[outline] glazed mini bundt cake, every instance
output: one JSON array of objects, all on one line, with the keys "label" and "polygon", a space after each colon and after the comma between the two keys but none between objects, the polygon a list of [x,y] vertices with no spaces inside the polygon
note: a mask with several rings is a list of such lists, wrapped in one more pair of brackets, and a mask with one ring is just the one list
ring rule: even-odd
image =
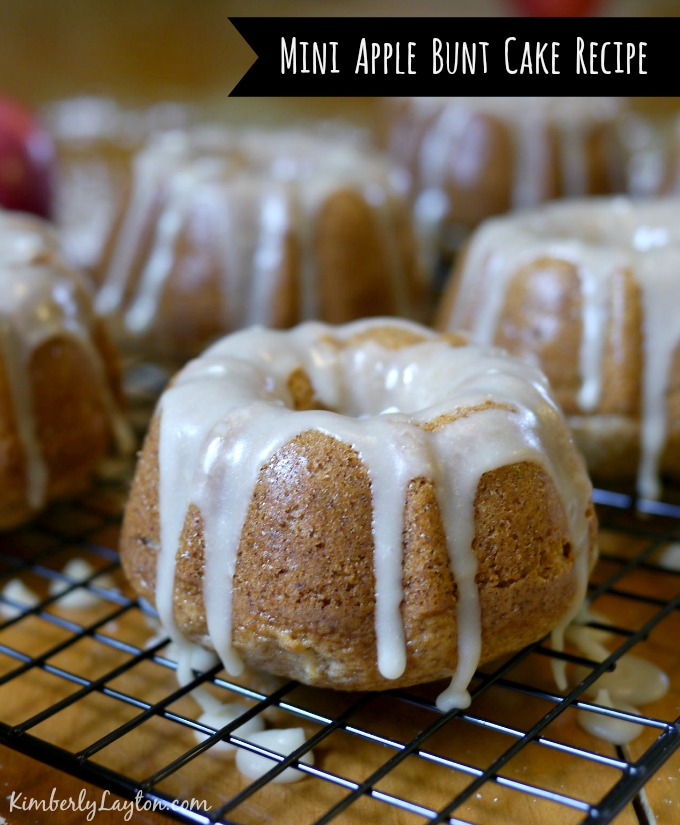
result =
[{"label": "glazed mini bundt cake", "polygon": [[52,500],[80,492],[88,483],[99,463],[105,458],[115,440],[123,450],[131,445],[122,409],[117,362],[107,334],[92,308],[92,297],[80,275],[64,262],[55,237],[46,223],[21,213],[0,212],[0,530],[17,526]]},{"label": "glazed mini bundt cake", "polygon": [[390,156],[409,171],[417,212],[427,223],[438,217],[442,222],[444,247],[456,249],[469,232],[484,219],[513,209],[530,207],[556,197],[607,194],[625,190],[625,160],[616,125],[626,102],[621,98],[468,98],[395,98],[387,103],[386,142]]},{"label": "glazed mini bundt cake", "polygon": [[562,202],[491,220],[482,225],[473,236],[446,289],[437,322],[438,329],[464,329],[478,342],[498,345],[541,368],[546,374],[596,478],[614,482],[637,477],[638,494],[656,499],[660,493],[660,475],[680,477],[680,314],[678,310],[678,272],[680,268],[680,200],[634,201],[619,197]]},{"label": "glazed mini bundt cake", "polygon": [[342,322],[369,314],[419,315],[422,288],[408,207],[397,176],[382,158],[350,140],[330,135],[289,131],[230,131],[220,128],[204,127],[156,135],[134,159],[133,181],[118,227],[111,237],[97,307],[110,319],[119,338],[138,348],[193,356],[218,336],[256,322],[281,329],[308,318]]},{"label": "glazed mini bundt cake", "polygon": [[467,686],[478,664],[533,642],[555,628],[563,628],[581,604],[595,552],[595,519],[588,476],[541,373],[500,351],[471,345],[461,337],[440,335],[404,320],[371,319],[335,326],[310,321],[285,332],[254,327],[223,338],[182,370],[162,395],[138,462],[122,530],[121,557],[128,578],[141,595],[153,602],[170,637],[191,656],[190,639],[216,651],[230,674],[237,674],[243,663],[310,684],[343,689],[383,689],[454,676],[437,703],[444,709],[468,703]]},{"label": "glazed mini bundt cake", "polygon": [[167,102],[144,107],[125,106],[111,98],[102,96],[80,96],[55,101],[44,107],[41,113],[54,141],[56,149],[56,171],[54,183],[53,219],[57,225],[64,254],[69,262],[96,277],[100,271],[106,243],[117,221],[130,184],[132,159],[149,137],[156,132],[185,126],[194,115],[187,106]]}]

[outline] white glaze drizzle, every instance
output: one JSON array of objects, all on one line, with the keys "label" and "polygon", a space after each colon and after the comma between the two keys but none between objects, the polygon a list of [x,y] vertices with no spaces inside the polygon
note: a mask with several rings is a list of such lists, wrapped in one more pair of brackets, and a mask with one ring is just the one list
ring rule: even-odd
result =
[{"label": "white glaze drizzle", "polygon": [[680,199],[638,202],[619,197],[549,204],[535,210],[487,221],[474,236],[460,277],[456,304],[446,324],[450,329],[466,329],[479,343],[494,343],[510,283],[517,272],[530,263],[546,259],[569,262],[577,268],[580,278],[583,313],[580,352],[581,385],[576,399],[583,413],[597,412],[602,390],[602,365],[609,314],[616,311],[612,279],[623,271],[630,272],[640,289],[643,309],[643,374],[641,425],[641,457],[637,478],[638,493],[650,499],[660,495],[659,464],[667,435],[666,400],[671,364],[680,343],[680,314],[677,310],[677,273],[680,268],[680,232],[673,216],[680,213]]},{"label": "white glaze drizzle", "polygon": [[[639,736],[644,729],[643,725],[634,722],[617,716],[595,711],[579,710],[577,716],[579,724],[587,731],[593,735],[617,745],[627,744]],[[628,714],[640,716],[640,711],[635,707],[624,702],[614,702],[606,689],[600,689],[597,694],[595,702],[602,707],[620,711]]]},{"label": "white glaze drizzle", "polygon": [[24,611],[37,606],[41,601],[40,597],[19,578],[12,578],[6,582],[2,589],[1,596],[8,601],[0,601],[0,617],[7,619],[11,619],[21,615]]},{"label": "white glaze drizzle", "polygon": [[[590,191],[590,174],[587,151],[587,139],[594,129],[613,122],[621,112],[623,100],[615,98],[493,97],[477,98],[437,97],[397,99],[398,111],[407,110],[392,123],[388,147],[394,159],[409,166],[415,160],[414,187],[418,192],[435,188],[445,192],[447,179],[463,190],[473,191],[487,159],[483,152],[483,133],[471,141],[470,134],[478,117],[486,117],[502,125],[507,132],[514,152],[510,202],[513,209],[533,206],[548,198],[547,175],[550,165],[553,139],[557,142],[556,150],[562,178],[562,195],[579,197]],[[450,205],[455,213],[456,204]]]},{"label": "white glaze drizzle", "polygon": [[676,572],[680,572],[680,543],[674,542],[662,547],[655,556],[657,563],[663,568]]},{"label": "white glaze drizzle", "polygon": [[[661,698],[668,692],[669,682],[667,674],[648,660],[631,653],[627,653],[617,659],[615,669],[600,676],[591,688],[591,692],[605,688],[612,700],[617,702],[622,701],[632,705],[651,703]],[[597,635],[598,631],[575,622],[570,625],[566,634],[569,642],[589,658],[595,661],[603,661],[611,655],[609,650],[599,641]],[[580,681],[589,673],[587,669],[577,666],[574,670],[574,679]]]},{"label": "white glaze drizzle", "polygon": [[510,204],[513,209],[525,208],[545,200],[547,196],[547,174],[550,163],[549,150],[549,137],[543,115],[539,110],[528,110],[525,117],[511,122],[510,135],[514,151],[513,178]]},{"label": "white glaze drizzle", "polygon": [[[398,245],[396,209],[407,213],[404,175],[351,136],[307,135],[301,132],[227,131],[205,127],[154,135],[133,160],[130,204],[114,239],[112,257],[95,305],[102,314],[120,317],[128,334],[142,335],[153,329],[163,291],[173,271],[178,241],[191,221],[200,219],[211,243],[191,254],[205,266],[208,248],[213,247],[211,263],[219,272],[225,331],[271,322],[270,300],[289,240],[297,241],[299,256],[297,273],[301,320],[318,318],[320,301],[316,275],[315,223],[326,201],[337,191],[351,190],[371,206],[391,281],[388,285],[397,315],[413,315],[407,267]],[[151,232],[150,245],[144,238]],[[141,270],[138,282],[134,274]]]},{"label": "white glaze drizzle", "polygon": [[[667,674],[653,663],[632,653],[627,653],[615,660],[615,670],[604,672],[586,691],[594,697],[596,702],[604,707],[640,715],[637,706],[660,700],[669,690],[669,680]],[[642,726],[614,716],[581,710],[577,717],[580,725],[586,730],[614,744],[624,744],[636,738],[642,731]],[[583,608],[566,631],[566,639],[583,654],[594,661],[602,662],[611,655],[604,643],[608,634],[587,626],[586,622],[596,617]],[[575,666],[571,676],[571,684],[576,684],[588,676],[590,672],[587,667]]]},{"label": "white glaze drizzle", "polygon": [[643,404],[642,416],[644,423],[641,436],[641,457],[638,478],[638,488],[643,497],[655,499],[659,497],[661,490],[658,472],[659,460],[666,442],[668,426],[666,401],[673,358],[677,355],[680,344],[680,321],[678,279],[680,263],[680,244],[676,241],[672,247],[663,248],[642,257],[638,278],[641,288],[644,318],[643,325],[644,347]]},{"label": "white glaze drizzle", "polygon": [[[142,332],[152,324],[157,313],[163,288],[172,270],[178,240],[192,210],[195,187],[210,183],[218,172],[218,164],[209,157],[197,162],[191,171],[184,169],[164,182],[168,208],[161,211],[156,220],[155,236],[157,240],[142,268],[139,285],[125,313],[125,324],[132,333]],[[151,181],[143,174],[141,179],[147,191],[142,197],[158,197],[157,188],[161,181]],[[139,229],[142,233],[149,219],[148,214],[143,214],[144,223],[140,224]],[[123,272],[123,279],[130,276],[127,267]],[[157,171],[161,176],[166,170],[159,166]],[[131,245],[129,252],[134,253],[136,249]]]},{"label": "white glaze drizzle", "polygon": [[[177,643],[186,643],[173,618],[175,561],[187,510],[194,503],[202,514],[205,542],[204,597],[209,639],[229,672],[237,674],[243,666],[231,643],[231,590],[241,532],[260,470],[281,447],[305,431],[319,431],[352,446],[366,466],[372,489],[377,651],[378,669],[385,678],[399,678],[407,664],[401,612],[402,517],[408,483],[419,476],[434,480],[447,538],[452,570],[458,586],[457,614],[459,663],[451,685],[437,701],[442,710],[469,704],[468,684],[480,659],[480,621],[473,539],[474,497],[483,472],[517,462],[534,461],[554,479],[568,520],[575,556],[575,599],[564,621],[569,621],[584,597],[588,570],[588,524],[585,516],[591,488],[541,373],[497,351],[471,346],[453,348],[423,327],[403,321],[378,319],[333,327],[309,321],[286,333],[254,328],[224,338],[184,368],[160,400],[159,493],[161,547],[158,555],[156,605],[163,625]],[[387,326],[418,333],[424,342],[396,350],[384,349],[373,342],[358,346],[337,346],[356,334]],[[315,394],[326,410],[294,411],[287,386],[288,377],[299,367],[309,375]],[[461,408],[480,407],[491,401],[503,408],[485,407],[427,432],[422,426]]]},{"label": "white glaze drizzle", "polygon": [[114,99],[92,96],[82,96],[49,103],[41,112],[57,147],[57,166],[54,183],[54,215],[65,257],[74,266],[95,270],[100,266],[107,239],[121,205],[128,177],[127,166],[133,153],[141,146],[147,136],[156,131],[182,127],[194,116],[185,104],[166,102],[138,109],[123,108]]},{"label": "white glaze drizzle", "polygon": [[[249,710],[249,706],[241,702],[219,703],[212,710],[205,710],[197,720],[202,725],[218,730],[233,722]],[[233,731],[233,735],[243,739],[249,739],[250,735],[264,730],[264,723],[262,716],[258,714],[245,722]],[[236,750],[236,746],[226,741],[219,741],[211,745],[210,753],[225,754],[232,753]],[[198,741],[204,741],[209,735],[199,731],[195,731],[195,735]]]},{"label": "white glaze drizzle", "polygon": [[85,587],[78,587],[68,590],[75,584],[91,580],[91,584],[95,587],[113,591],[115,587],[114,580],[107,574],[103,573],[95,577],[96,569],[85,559],[75,557],[69,560],[61,571],[64,578],[55,578],[50,580],[48,590],[49,596],[60,596],[55,603],[60,609],[73,610],[85,610],[93,608],[102,603],[101,596]]},{"label": "white glaze drizzle", "polygon": [[[286,756],[303,745],[305,741],[304,728],[295,728],[275,729],[249,733],[245,738],[253,744],[258,745],[282,756]],[[249,779],[254,780],[259,778],[276,766],[277,762],[270,758],[244,748],[239,748],[236,754],[236,765],[238,770]],[[285,784],[298,781],[306,775],[302,772],[293,768],[288,768],[273,778],[272,782]],[[309,765],[314,765],[314,758],[313,751],[309,751],[301,756],[299,762]]]},{"label": "white glaze drizzle", "polygon": [[[260,230],[255,245],[252,270],[252,285],[248,291],[248,318],[252,319],[252,323],[265,324],[272,323],[272,297],[275,293],[278,273],[283,261],[287,233],[292,223],[293,205],[291,195],[286,189],[275,184],[270,192],[263,195],[258,204],[260,215]],[[228,329],[238,329],[239,321],[234,317]]]},{"label": "white glaze drizzle", "polygon": [[132,448],[132,436],[122,414],[112,396],[102,359],[90,337],[95,321],[90,295],[81,276],[64,262],[56,239],[45,223],[18,213],[0,212],[0,352],[3,356],[15,420],[25,459],[27,480],[26,497],[31,507],[37,509],[44,503],[48,484],[48,473],[36,433],[33,392],[29,378],[29,367],[32,355],[43,343],[55,338],[73,339],[87,356],[100,380],[102,398],[110,417],[112,429],[120,450],[129,453]]}]

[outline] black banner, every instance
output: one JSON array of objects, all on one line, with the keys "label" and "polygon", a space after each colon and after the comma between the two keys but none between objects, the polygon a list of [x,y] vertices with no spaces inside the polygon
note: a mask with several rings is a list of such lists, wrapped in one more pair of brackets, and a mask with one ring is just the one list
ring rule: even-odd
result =
[{"label": "black banner", "polygon": [[680,93],[678,50],[680,18],[290,18],[229,18],[257,55],[255,62],[233,90],[232,96],[335,96],[558,95],[670,96]]}]

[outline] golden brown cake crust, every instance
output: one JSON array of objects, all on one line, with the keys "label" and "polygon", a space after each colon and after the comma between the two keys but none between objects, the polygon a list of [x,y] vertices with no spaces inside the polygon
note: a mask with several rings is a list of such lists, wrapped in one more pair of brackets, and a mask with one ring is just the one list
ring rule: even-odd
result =
[{"label": "golden brown cake crust", "polygon": [[[414,236],[402,204],[386,204],[393,227],[389,244],[385,242],[385,228],[375,210],[360,193],[351,189],[337,189],[324,200],[308,226],[317,282],[318,317],[332,323],[341,323],[368,315],[398,315],[404,306],[414,318],[423,317],[425,310],[425,292],[421,281]],[[112,324],[116,334],[134,350],[141,347],[149,351],[184,357],[195,355],[230,328],[225,319],[243,303],[242,294],[250,289],[242,273],[228,268],[214,244],[205,240],[201,212],[190,215],[177,240],[170,271],[162,287],[158,309],[152,328],[135,342],[114,317]],[[310,267],[310,249],[301,249],[303,239],[292,224],[282,245],[272,292],[265,297],[269,303],[270,325],[275,328],[291,327],[304,317],[301,276],[304,269]],[[149,230],[144,236],[149,247],[140,248],[132,262],[124,300],[129,306],[141,288],[141,278],[153,250],[149,243],[158,214],[149,219]],[[403,307],[396,302],[395,268],[404,284]],[[123,211],[130,208],[130,202],[124,202]],[[223,285],[235,284],[232,292]]]},{"label": "golden brown cake crust", "polygon": [[[111,449],[113,438],[110,416],[103,389],[104,382],[109,381],[114,402],[122,403],[117,364],[108,337],[100,327],[95,336],[95,345],[100,353],[106,374],[99,373],[92,361],[76,341],[61,337],[46,341],[34,351],[30,360],[29,373],[36,430],[36,441],[40,446],[48,477],[45,501],[51,501],[79,493],[91,483],[94,470]],[[5,365],[0,363],[0,522],[0,529],[8,529],[20,524],[35,512],[27,500],[26,458],[17,429],[15,406],[10,396]]]},{"label": "golden brown cake crust", "polygon": [[370,315],[391,315],[423,319],[429,308],[411,211],[403,188],[382,156],[358,147],[350,135],[330,140],[314,133],[223,130],[216,127],[153,136],[130,162],[131,183],[120,194],[117,216],[102,252],[97,281],[102,285],[98,306],[108,318],[117,340],[134,351],[181,361],[196,355],[221,335],[257,323],[282,330],[311,317],[338,324]]},{"label": "golden brown cake crust", "polygon": [[90,288],[79,272],[66,263],[56,235],[48,223],[18,212],[0,211],[0,529],[9,529],[19,524],[56,499],[76,494],[87,486],[103,458],[114,444],[122,450],[132,449],[132,438],[122,414],[123,401],[119,363],[107,330],[94,313]]},{"label": "golden brown cake crust", "polygon": [[617,133],[617,125],[627,105],[625,98],[602,98],[592,102],[583,98],[407,98],[390,98],[384,103],[379,131],[381,140],[394,160],[408,170],[413,198],[425,204],[432,202],[439,223],[439,243],[445,260],[458,252],[467,234],[489,217],[558,198],[606,194],[623,191],[625,186],[625,160]]},{"label": "golden brown cake crust", "polygon": [[[516,98],[513,106],[506,100],[482,99],[470,101],[460,98],[434,98],[431,103],[411,98],[401,98],[386,102],[382,138],[394,158],[409,170],[416,194],[434,186],[445,195],[447,204],[446,224],[469,231],[491,216],[567,195],[598,195],[619,191],[623,184],[624,159],[616,138],[615,126],[619,116],[618,106],[609,99],[596,113],[596,106],[582,105],[569,98],[570,115],[561,115],[559,98],[539,98],[538,105]],[[530,180],[531,191],[522,202],[517,202],[517,191],[526,186],[523,177]],[[432,168],[437,169],[437,179],[433,180]],[[571,151],[570,162],[564,161]]]},{"label": "golden brown cake crust", "polygon": [[[545,253],[516,268],[507,287],[492,340],[485,342],[499,346],[543,371],[549,379],[554,396],[566,415],[578,445],[586,458],[589,470],[597,481],[620,483],[633,479],[640,462],[643,416],[645,341],[644,301],[639,284],[629,268],[617,268],[610,276],[606,304],[601,311],[604,328],[604,344],[601,363],[601,392],[595,409],[587,411],[580,406],[578,396],[583,380],[581,372],[584,306],[579,264]],[[661,474],[674,480],[680,478],[680,350],[679,346],[671,356],[664,399],[666,435],[659,462]],[[435,328],[444,331],[452,326],[462,278],[470,259],[469,244],[452,271],[435,319]],[[467,304],[467,310],[457,316],[456,324],[459,329],[473,330],[487,299],[487,291],[500,288],[488,281]],[[596,353],[589,353],[589,359],[597,358]]]},{"label": "golden brown cake crust", "polygon": [[[401,678],[388,679],[381,675],[376,664],[375,608],[371,489],[366,468],[352,447],[317,431],[305,431],[279,449],[260,471],[241,536],[233,587],[233,645],[247,664],[316,685],[347,689],[386,689],[451,676],[457,664],[456,584],[452,575],[442,521],[432,482],[421,477],[410,481],[403,514],[402,618],[406,634],[407,666]],[[522,462],[483,474],[475,497],[474,551],[478,560],[477,578],[482,616],[482,662],[540,639],[560,621],[572,603],[579,583],[569,529],[558,492],[546,472],[535,463]],[[122,531],[121,558],[126,575],[139,593],[154,604],[160,534],[158,461],[160,418],[155,416],[139,460]],[[192,504],[187,515],[177,553],[174,592],[174,621],[187,637],[209,646],[203,594],[204,546],[202,514]],[[308,380],[298,372],[290,378],[300,409],[315,403]],[[588,511],[590,563],[594,562],[596,522],[591,504]]]}]

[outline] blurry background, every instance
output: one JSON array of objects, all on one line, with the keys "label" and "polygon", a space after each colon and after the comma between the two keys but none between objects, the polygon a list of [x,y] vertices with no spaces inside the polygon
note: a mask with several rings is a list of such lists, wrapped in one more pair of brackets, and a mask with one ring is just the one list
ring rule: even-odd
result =
[{"label": "blurry background", "polygon": [[[252,60],[252,53],[227,20],[229,16],[323,15],[330,16],[394,16],[517,15],[547,8],[556,12],[623,16],[680,14],[680,4],[673,0],[469,0],[423,0],[417,4],[404,0],[327,0],[321,3],[308,0],[61,0],[4,0],[0,5],[0,91],[38,105],[48,100],[86,93],[108,94],[128,103],[141,103],[161,99],[192,100],[235,120],[254,119],[261,122],[300,116],[339,114],[360,122],[370,122],[374,115],[376,101],[370,98],[230,100],[228,94]],[[679,109],[680,98],[637,98],[635,107],[653,113]]]}]

